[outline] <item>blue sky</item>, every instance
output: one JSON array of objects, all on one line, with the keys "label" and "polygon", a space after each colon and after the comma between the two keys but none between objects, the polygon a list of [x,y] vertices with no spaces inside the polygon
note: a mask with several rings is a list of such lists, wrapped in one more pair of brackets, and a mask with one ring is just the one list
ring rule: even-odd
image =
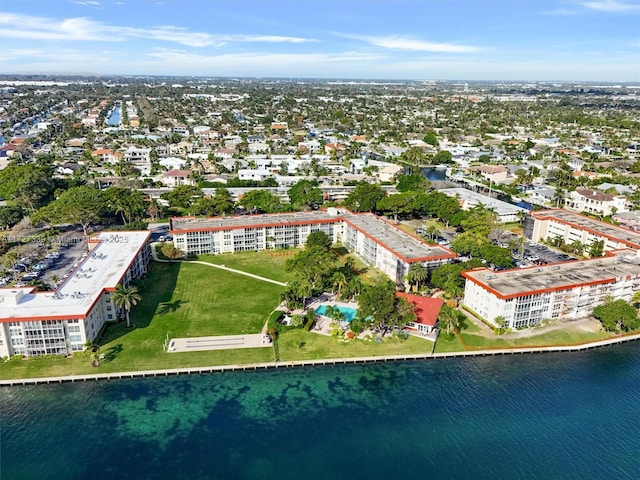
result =
[{"label": "blue sky", "polygon": [[0,73],[92,73],[107,74],[412,79],[629,81],[640,82],[640,0],[295,0],[2,0],[0,7]]}]

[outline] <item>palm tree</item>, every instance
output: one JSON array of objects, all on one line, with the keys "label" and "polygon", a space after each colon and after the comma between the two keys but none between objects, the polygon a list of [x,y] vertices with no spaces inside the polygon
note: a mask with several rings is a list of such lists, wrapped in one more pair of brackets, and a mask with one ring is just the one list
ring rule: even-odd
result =
[{"label": "palm tree", "polygon": [[141,298],[137,288],[133,286],[125,286],[121,284],[118,284],[115,289],[112,295],[112,299],[115,305],[125,311],[126,329],[131,327],[129,314],[132,307],[136,305]]},{"label": "palm tree", "polygon": [[341,298],[341,293],[343,288],[347,285],[347,279],[344,273],[340,271],[336,271],[332,277],[332,284],[333,288],[337,289],[337,296]]},{"label": "palm tree", "polygon": [[447,334],[450,334],[452,329],[455,331],[459,326],[459,318],[455,309],[445,304],[440,311],[438,318],[441,325],[445,327],[447,331]]},{"label": "palm tree", "polygon": [[419,287],[420,283],[426,281],[428,277],[428,272],[427,268],[420,263],[414,263],[410,265],[409,270],[407,274],[407,280],[411,283],[415,283],[416,291]]},{"label": "palm tree", "polygon": [[501,315],[500,315],[496,317],[495,316],[494,322],[498,327],[498,335],[502,335],[502,331],[505,325],[506,321],[505,317]]},{"label": "palm tree", "polygon": [[348,288],[353,299],[359,294],[362,289],[363,285],[362,281],[359,276],[354,276],[349,280],[348,284]]},{"label": "palm tree", "polygon": [[93,340],[87,340],[84,345],[86,351],[88,351],[90,355],[90,362],[93,367],[98,367],[100,363],[99,360],[100,358],[99,353],[101,346]]}]

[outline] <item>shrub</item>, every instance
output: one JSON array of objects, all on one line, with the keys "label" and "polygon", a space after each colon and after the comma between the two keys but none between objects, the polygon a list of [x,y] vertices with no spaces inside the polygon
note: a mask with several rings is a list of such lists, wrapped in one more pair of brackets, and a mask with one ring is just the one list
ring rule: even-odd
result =
[{"label": "shrub", "polygon": [[350,323],[349,327],[351,331],[357,335],[358,334],[365,330],[365,324],[358,318],[354,318]]},{"label": "shrub", "polygon": [[308,332],[312,329],[313,325],[315,322],[316,317],[315,313],[311,310],[309,310],[306,315],[306,321],[304,325],[304,330]]},{"label": "shrub", "polygon": [[24,359],[24,355],[20,354],[15,354],[11,356],[11,360],[20,360]]},{"label": "shrub", "polygon": [[305,321],[305,317],[302,315],[298,314],[294,314],[292,317],[291,322],[292,326],[296,328],[299,328],[303,326]]}]

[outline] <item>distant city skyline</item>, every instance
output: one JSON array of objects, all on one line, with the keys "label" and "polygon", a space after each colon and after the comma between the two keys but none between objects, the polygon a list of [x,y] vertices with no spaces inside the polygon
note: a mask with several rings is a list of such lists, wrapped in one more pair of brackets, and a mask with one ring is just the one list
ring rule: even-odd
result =
[{"label": "distant city skyline", "polygon": [[640,1],[636,0],[327,0],[318,2],[238,0],[61,0],[4,0],[0,6],[0,64],[4,74],[88,73],[110,75],[186,75],[203,76],[439,80],[464,79],[472,80],[640,82]]}]

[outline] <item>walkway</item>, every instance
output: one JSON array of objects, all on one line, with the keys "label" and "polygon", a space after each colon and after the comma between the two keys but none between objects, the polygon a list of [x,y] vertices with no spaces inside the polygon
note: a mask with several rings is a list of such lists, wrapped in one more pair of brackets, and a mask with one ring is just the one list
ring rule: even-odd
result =
[{"label": "walkway", "polygon": [[286,283],[253,274],[239,270],[227,267],[224,265],[219,265],[207,262],[196,260],[167,260],[159,259],[157,255],[156,247],[157,243],[152,243],[151,248],[152,256],[155,261],[163,263],[169,263],[178,262],[199,264],[228,271],[234,273],[250,277],[258,280],[267,282],[281,286],[286,286]]}]

